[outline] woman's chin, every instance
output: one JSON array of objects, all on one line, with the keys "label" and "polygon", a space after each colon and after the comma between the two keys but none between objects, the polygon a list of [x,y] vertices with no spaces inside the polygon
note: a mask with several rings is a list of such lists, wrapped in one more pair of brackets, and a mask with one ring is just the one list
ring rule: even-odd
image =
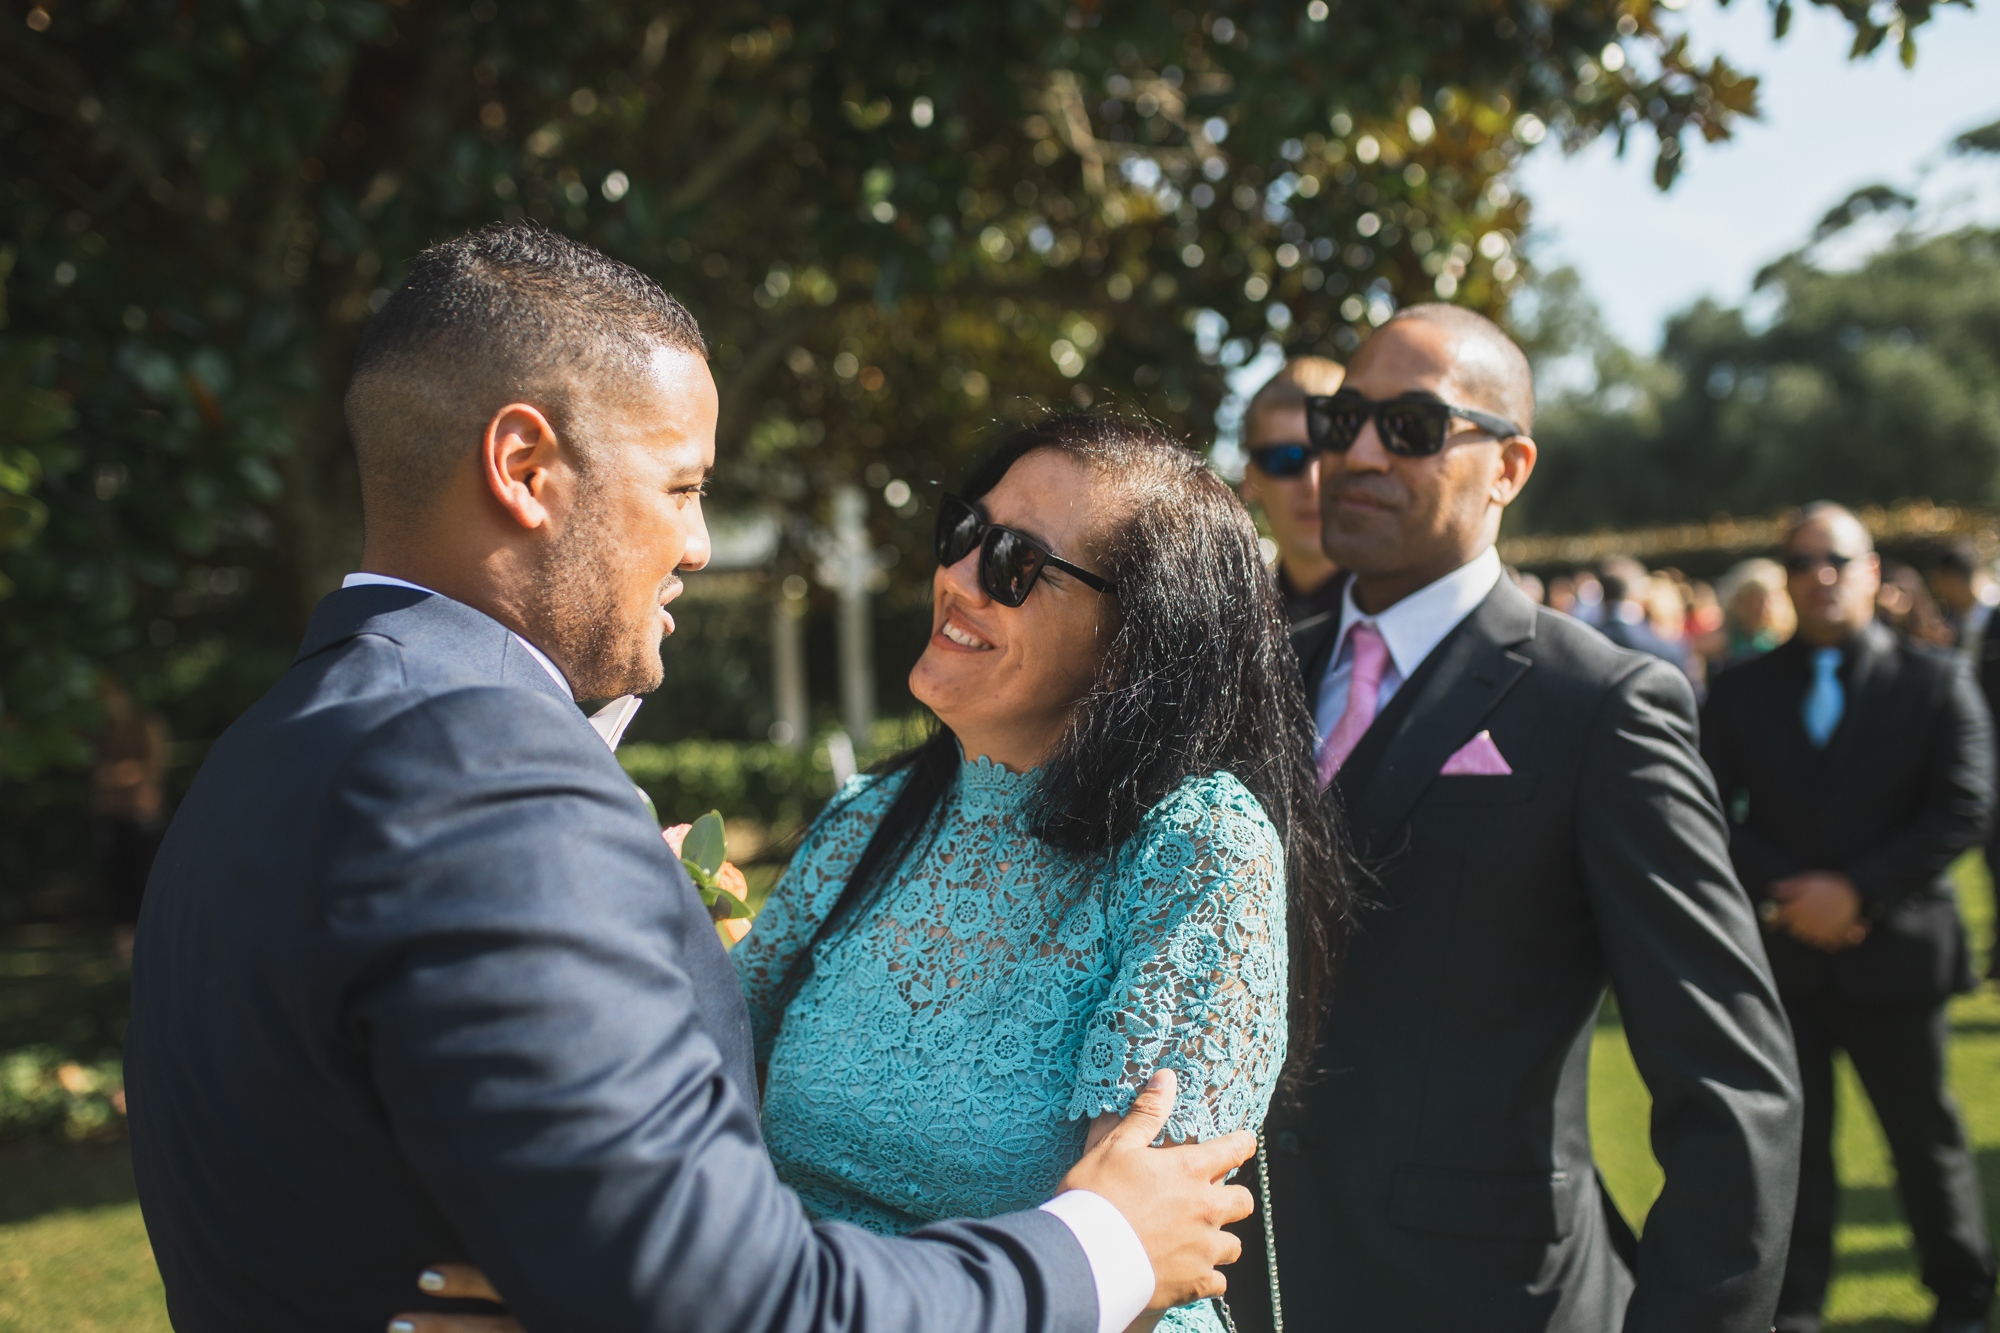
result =
[{"label": "woman's chin", "polygon": [[932,711],[949,727],[950,717],[964,701],[977,693],[976,673],[972,668],[973,662],[965,655],[928,647],[910,673],[908,681],[911,694],[916,701]]}]

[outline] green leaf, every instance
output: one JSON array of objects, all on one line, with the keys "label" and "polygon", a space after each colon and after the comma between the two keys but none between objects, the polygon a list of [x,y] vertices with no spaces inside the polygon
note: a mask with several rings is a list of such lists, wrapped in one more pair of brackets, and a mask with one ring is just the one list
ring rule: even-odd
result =
[{"label": "green leaf", "polygon": [[716,889],[712,897],[705,891],[703,897],[709,908],[712,920],[721,921],[733,919],[747,919],[753,915],[747,903],[724,891]]},{"label": "green leaf", "polygon": [[694,822],[682,846],[682,858],[700,868],[711,881],[726,860],[726,846],[723,821],[718,811],[712,810]]},{"label": "green leaf", "polygon": [[48,515],[46,505],[34,498],[0,493],[0,550],[24,545],[31,540],[42,530]]}]

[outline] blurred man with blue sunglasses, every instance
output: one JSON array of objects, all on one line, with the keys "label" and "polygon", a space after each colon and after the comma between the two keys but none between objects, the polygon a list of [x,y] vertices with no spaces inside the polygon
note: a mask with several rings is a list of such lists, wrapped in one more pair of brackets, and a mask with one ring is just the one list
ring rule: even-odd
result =
[{"label": "blurred man with blue sunglasses", "polygon": [[1343,366],[1324,357],[1306,356],[1291,360],[1253,396],[1244,416],[1244,445],[1248,459],[1240,489],[1244,503],[1260,507],[1269,533],[1279,550],[1276,575],[1289,622],[1293,623],[1340,608],[1337,568],[1322,551],[1318,456],[1307,438],[1306,398],[1312,395],[1332,395],[1345,378]]}]

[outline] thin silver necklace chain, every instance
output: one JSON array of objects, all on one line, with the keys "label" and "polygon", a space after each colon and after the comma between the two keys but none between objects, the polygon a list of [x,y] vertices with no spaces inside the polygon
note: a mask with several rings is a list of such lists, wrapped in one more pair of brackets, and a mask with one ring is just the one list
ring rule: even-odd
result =
[{"label": "thin silver necklace chain", "polygon": [[[1271,1307],[1273,1333],[1283,1333],[1284,1323],[1278,1280],[1274,1229],[1264,1131],[1260,1128],[1258,1132],[1256,1157],[1265,1235],[1267,1276]],[[1228,1333],[1239,1333],[1225,1298],[1216,1300]]]}]

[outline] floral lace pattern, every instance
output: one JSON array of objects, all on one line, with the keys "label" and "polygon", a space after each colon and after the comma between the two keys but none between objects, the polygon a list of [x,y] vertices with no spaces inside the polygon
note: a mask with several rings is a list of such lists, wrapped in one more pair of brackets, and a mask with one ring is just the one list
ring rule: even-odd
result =
[{"label": "floral lace pattern", "polygon": [[[1260,1123],[1284,1058],[1286,973],[1283,848],[1256,799],[1230,774],[1188,780],[1154,808],[1135,837],[1107,857],[1078,859],[1052,850],[1026,833],[1023,806],[1034,780],[980,761],[965,765],[936,835],[915,851],[863,919],[818,947],[812,974],[783,1013],[774,1004],[784,973],[829,909],[904,776],[853,778],[813,827],[747,938],[732,951],[748,999],[759,1061],[768,1062],[763,1131],[778,1171],[816,1215],[896,1234],[948,1216],[989,1216],[1035,1206],[1047,1198],[1079,1154],[1090,1117],[1124,1111],[1155,1067],[1175,1068],[1182,1091],[1166,1137],[1204,1139]],[[1206,1305],[1174,1311],[1162,1328],[1219,1328]]]}]

